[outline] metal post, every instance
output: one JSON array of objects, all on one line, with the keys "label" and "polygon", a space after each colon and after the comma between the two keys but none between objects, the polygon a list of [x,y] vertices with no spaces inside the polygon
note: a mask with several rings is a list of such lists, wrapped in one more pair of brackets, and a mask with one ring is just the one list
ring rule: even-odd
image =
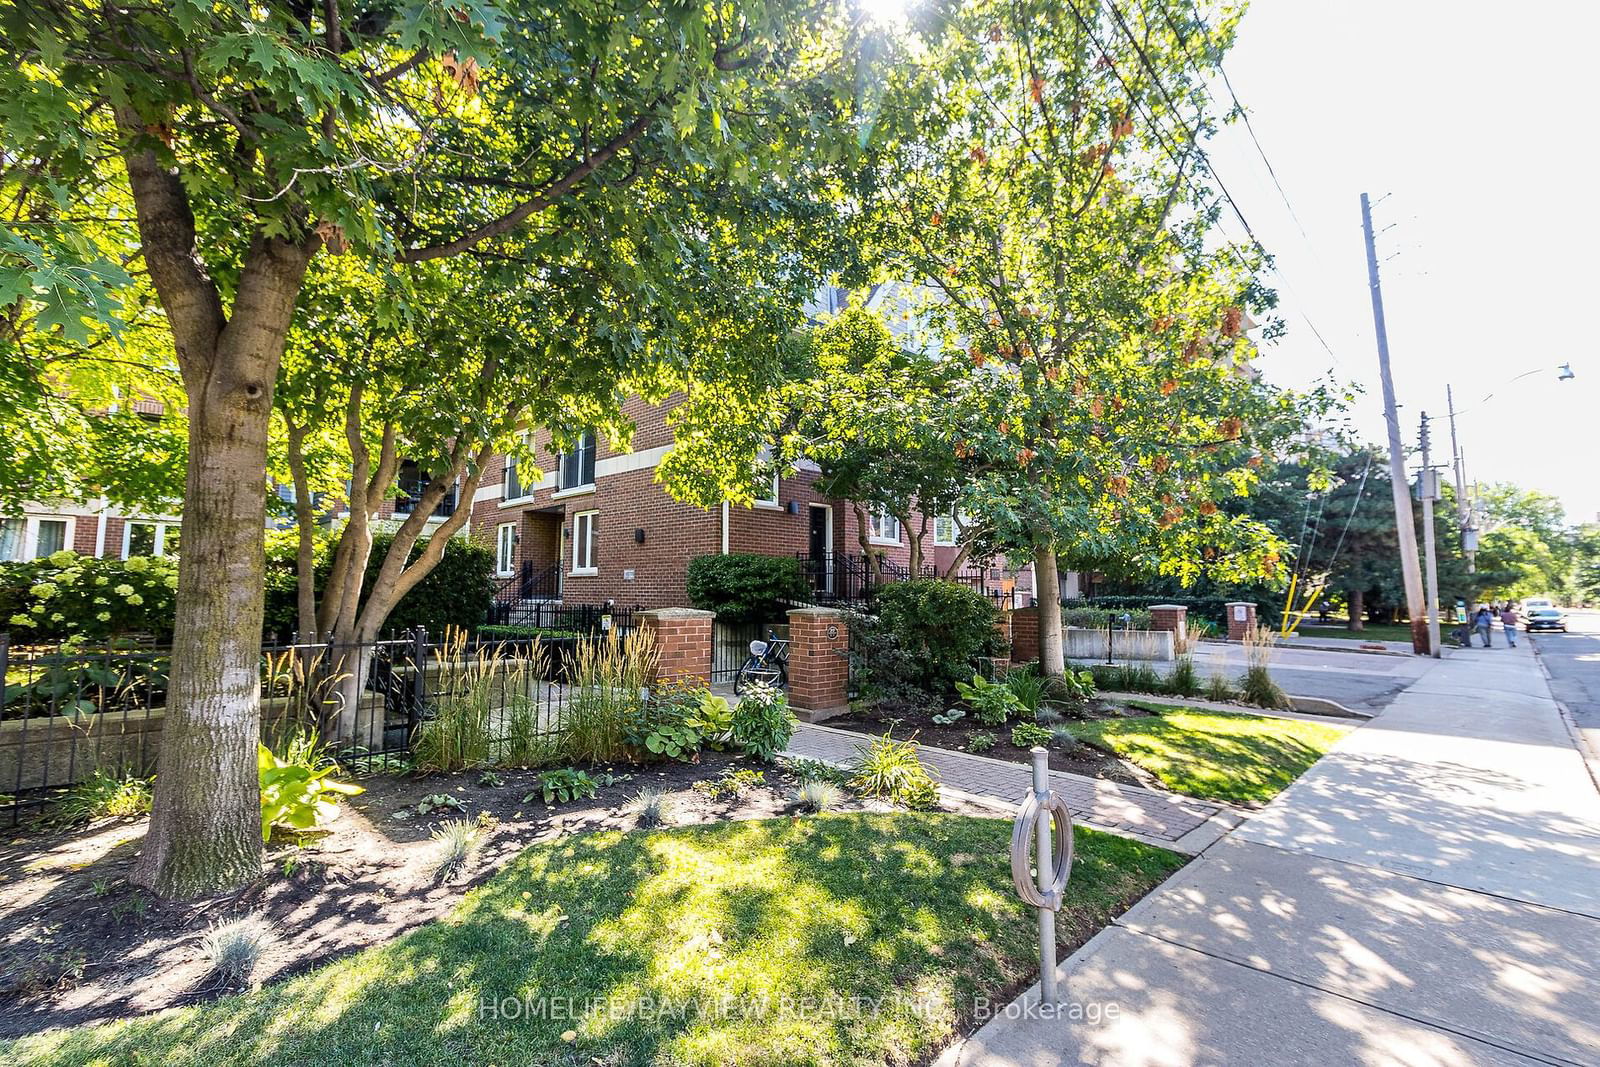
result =
[{"label": "metal post", "polygon": [[1410,496],[1407,487],[1407,479],[1392,378],[1370,203],[1367,193],[1362,193],[1360,198],[1368,264],[1369,284],[1375,324],[1390,458],[1392,490],[1403,577],[1415,653],[1426,652],[1426,626],[1423,614],[1423,592]]},{"label": "metal post", "polygon": [[1435,658],[1442,658],[1440,634],[1439,604],[1434,521],[1434,504],[1436,481],[1436,473],[1431,466],[1431,447],[1428,418],[1425,411],[1422,415],[1421,430],[1422,468],[1420,482],[1422,502],[1428,605],[1428,654]]},{"label": "metal post", "polygon": [[1475,539],[1468,536],[1472,523],[1465,483],[1464,460],[1458,441],[1452,388],[1447,383],[1447,394],[1454,479],[1455,484],[1458,530],[1467,564],[1467,573],[1475,573],[1475,558],[1476,550]]},{"label": "metal post", "polygon": [[[1038,915],[1041,973],[1041,1004],[1054,1004],[1057,1000],[1055,947],[1056,949],[1055,912],[1051,907],[1039,907]],[[1036,857],[1037,885],[1042,894],[1051,890],[1054,873],[1052,867],[1051,819],[1047,813],[1036,821]],[[1035,745],[1030,751],[1033,771],[1033,788],[1041,809],[1047,811],[1046,804],[1050,788],[1049,783],[1048,750]]]},{"label": "metal post", "polygon": [[[406,744],[408,748],[415,735],[425,701],[425,685],[428,653],[427,632],[424,626],[418,625],[413,632],[413,662],[414,670],[412,699],[407,710],[408,723]],[[383,748],[387,751],[387,740],[385,736]]]}]

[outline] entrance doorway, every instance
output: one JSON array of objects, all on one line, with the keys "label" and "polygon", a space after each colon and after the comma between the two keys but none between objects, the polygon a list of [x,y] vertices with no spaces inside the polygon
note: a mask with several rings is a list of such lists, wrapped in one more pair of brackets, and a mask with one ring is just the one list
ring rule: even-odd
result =
[{"label": "entrance doorway", "polygon": [[831,506],[811,504],[809,510],[808,565],[815,588],[821,592],[832,593],[834,588],[832,557],[833,529],[833,515]]}]

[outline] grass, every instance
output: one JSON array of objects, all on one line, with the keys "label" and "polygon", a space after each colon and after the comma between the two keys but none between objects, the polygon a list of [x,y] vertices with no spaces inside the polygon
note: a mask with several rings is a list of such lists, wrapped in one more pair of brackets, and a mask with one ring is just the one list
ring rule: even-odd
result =
[{"label": "grass", "polygon": [[[199,1065],[288,1063],[521,1065],[544,1064],[871,1064],[925,1061],[973,1019],[973,997],[1006,999],[1035,977],[1034,915],[1014,896],[1007,863],[1010,821],[941,814],[843,814],[573,836],[530,847],[441,921],[260,991],[128,1022],[50,1032],[0,1046],[0,1062],[66,1065],[144,1063]],[[1067,947],[1081,942],[1184,862],[1158,847],[1079,829],[1074,870],[1058,928]],[[479,1007],[500,1003],[499,1018]]]},{"label": "grass", "polygon": [[1155,775],[1167,789],[1194,797],[1252,806],[1266,803],[1320,758],[1345,731],[1342,727],[1289,719],[1195,709],[1141,701],[1129,705],[1160,714],[1068,724],[1071,731],[1080,740],[1111,751]]},{"label": "grass", "polygon": [[1410,626],[1401,624],[1366,623],[1361,631],[1351,631],[1345,625],[1338,623],[1322,625],[1306,621],[1300,624],[1297,631],[1304,637],[1330,637],[1356,639],[1370,641],[1397,641],[1410,642],[1412,638]]}]

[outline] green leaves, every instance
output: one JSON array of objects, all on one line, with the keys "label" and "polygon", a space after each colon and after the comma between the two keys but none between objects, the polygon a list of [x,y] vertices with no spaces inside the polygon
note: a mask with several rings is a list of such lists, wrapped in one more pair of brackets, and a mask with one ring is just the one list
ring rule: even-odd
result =
[{"label": "green leaves", "polygon": [[265,746],[258,744],[262,837],[264,842],[269,840],[273,825],[301,831],[310,831],[322,820],[333,816],[339,797],[357,795],[365,791],[362,787],[331,779],[338,767],[332,763],[319,767],[303,753],[283,760]]}]

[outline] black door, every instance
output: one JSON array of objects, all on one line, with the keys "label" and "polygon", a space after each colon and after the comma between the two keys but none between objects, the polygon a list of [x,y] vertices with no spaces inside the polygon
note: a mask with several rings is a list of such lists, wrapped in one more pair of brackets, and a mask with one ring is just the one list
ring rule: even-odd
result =
[{"label": "black door", "polygon": [[829,563],[831,555],[831,547],[827,541],[829,512],[827,508],[813,506],[808,509],[809,513],[809,532],[808,569],[815,588],[819,590],[826,590],[828,586]]}]

